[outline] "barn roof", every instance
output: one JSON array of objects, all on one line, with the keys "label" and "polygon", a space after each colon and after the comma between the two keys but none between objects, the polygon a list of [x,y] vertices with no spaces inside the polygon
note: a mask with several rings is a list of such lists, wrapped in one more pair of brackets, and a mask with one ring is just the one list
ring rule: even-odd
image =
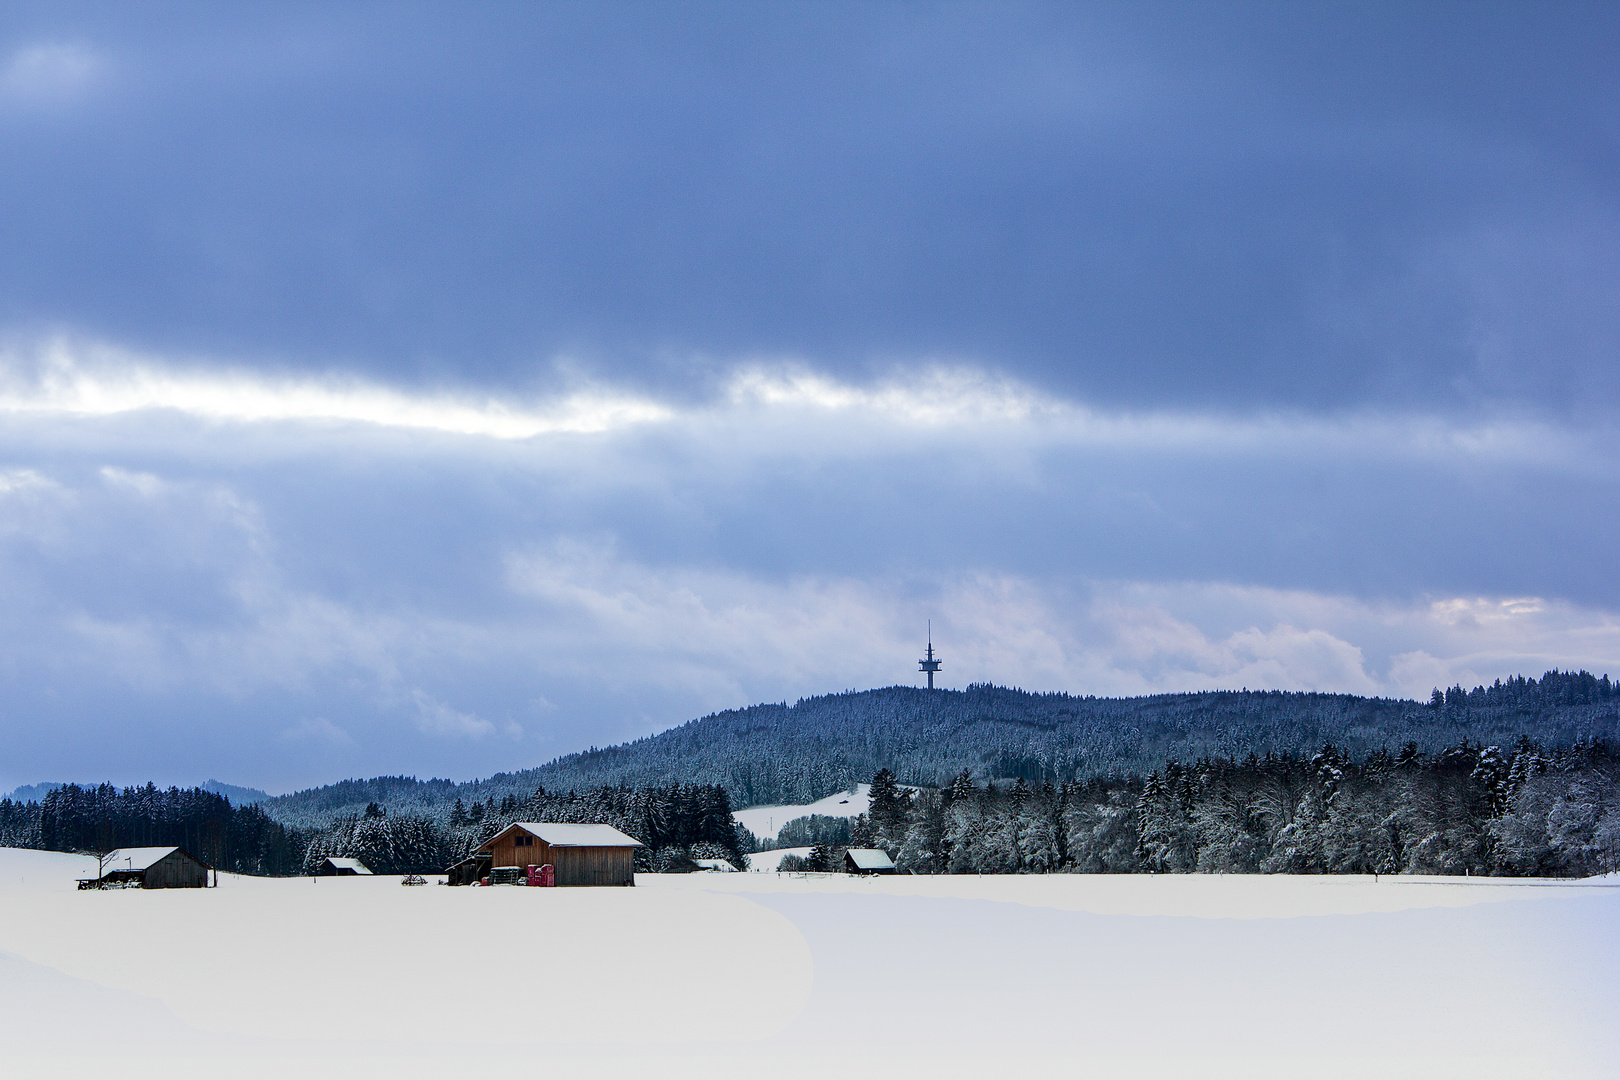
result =
[{"label": "barn roof", "polygon": [[363,862],[354,858],[347,858],[327,857],[326,862],[337,869],[351,869],[357,874],[369,875],[373,873]]},{"label": "barn roof", "polygon": [[846,851],[848,856],[858,870],[881,870],[894,869],[894,863],[887,853],[880,849],[871,849],[851,848]]},{"label": "barn roof", "polygon": [[521,828],[553,847],[643,847],[640,842],[609,825],[598,824],[517,822],[502,831],[501,835],[513,828]]},{"label": "barn roof", "polygon": [[166,847],[149,847],[121,848],[110,852],[101,859],[100,869],[102,874],[118,871],[144,871],[179,849],[173,845]]}]

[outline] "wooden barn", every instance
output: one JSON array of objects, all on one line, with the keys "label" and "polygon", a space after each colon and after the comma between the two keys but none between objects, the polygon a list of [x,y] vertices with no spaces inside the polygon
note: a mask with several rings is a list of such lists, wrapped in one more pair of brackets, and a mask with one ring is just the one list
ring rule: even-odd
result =
[{"label": "wooden barn", "polygon": [[141,847],[116,849],[101,859],[99,882],[106,884],[138,884],[143,889],[177,888],[202,888],[208,886],[209,867],[179,847]]},{"label": "wooden barn", "polygon": [[372,872],[360,859],[329,857],[324,859],[315,876],[372,876]]},{"label": "wooden barn", "polygon": [[478,854],[489,858],[491,868],[539,866],[549,864],[554,867],[556,886],[634,886],[634,850],[644,845],[609,825],[518,822],[504,830],[478,849]]},{"label": "wooden barn", "polygon": [[889,855],[881,849],[849,848],[845,854],[845,871],[852,874],[893,874],[898,871]]}]

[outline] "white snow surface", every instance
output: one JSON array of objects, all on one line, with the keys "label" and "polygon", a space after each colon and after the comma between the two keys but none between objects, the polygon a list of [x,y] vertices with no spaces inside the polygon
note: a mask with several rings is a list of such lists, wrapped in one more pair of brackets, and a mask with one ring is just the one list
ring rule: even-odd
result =
[{"label": "white snow surface", "polygon": [[747,869],[752,872],[774,872],[778,870],[783,857],[791,854],[802,858],[808,856],[812,848],[807,846],[777,849],[749,854]]},{"label": "white snow surface", "polygon": [[853,790],[838,792],[810,804],[753,807],[733,812],[733,818],[762,840],[773,840],[783,825],[792,820],[812,815],[854,818],[870,810],[870,784],[857,784]]},{"label": "white snow surface", "polygon": [[94,858],[0,849],[0,1038],[7,1076],[422,1077],[519,1070],[613,1077],[824,1078],[838,1064],[816,1049],[831,1045],[864,1073],[959,1078],[1019,1073],[1060,1077],[1577,1078],[1611,1077],[1620,1058],[1620,881],[1204,876],[874,877],[743,874],[638,875],[636,889],[400,888],[398,877],[255,880],[222,873],[218,890],[76,892],[75,879],[94,875]]}]

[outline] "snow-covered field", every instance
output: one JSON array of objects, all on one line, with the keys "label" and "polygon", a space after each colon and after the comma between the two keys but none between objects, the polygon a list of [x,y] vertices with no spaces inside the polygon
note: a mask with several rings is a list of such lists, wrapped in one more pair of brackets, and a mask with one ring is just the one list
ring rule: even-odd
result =
[{"label": "snow-covered field", "polygon": [[835,793],[813,803],[794,805],[759,806],[733,812],[733,818],[762,840],[774,838],[783,825],[792,820],[812,815],[852,818],[868,812],[870,808],[870,784],[857,784],[854,790]]},{"label": "snow-covered field", "polygon": [[754,872],[776,872],[783,858],[788,855],[796,855],[802,858],[808,856],[813,848],[807,846],[803,847],[784,848],[752,853],[747,856],[748,870]]},{"label": "snow-covered field", "polygon": [[1620,1072],[1620,881],[1563,883],[1401,878],[1139,877],[785,878],[767,874],[640,876],[636,890],[400,888],[397,878],[259,880],[224,875],[217,891],[76,893],[73,878],[93,872],[93,859],[0,849],[0,1063],[6,1076],[202,1074],[233,1077],[438,1076],[519,1068],[532,1075],[820,1078],[847,1071],[907,1076],[1284,1077],[1610,1077]]}]

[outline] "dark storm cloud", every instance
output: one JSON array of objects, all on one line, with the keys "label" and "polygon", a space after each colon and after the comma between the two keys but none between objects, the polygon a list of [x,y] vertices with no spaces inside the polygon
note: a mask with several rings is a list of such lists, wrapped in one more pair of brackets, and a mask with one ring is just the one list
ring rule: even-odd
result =
[{"label": "dark storm cloud", "polygon": [[1092,402],[1334,406],[1372,402],[1586,411],[1616,388],[1620,72],[1611,61],[1620,18],[1606,5],[1094,6],[588,5],[477,7],[37,8],[10,15],[3,36],[15,70],[0,123],[1,319],[17,333],[66,327],[142,348],[290,367],[347,368],[412,381],[523,386],[546,381],[559,357],[605,377],[701,395],[738,356],[792,354],[855,379],[932,356],[979,363]]}]

